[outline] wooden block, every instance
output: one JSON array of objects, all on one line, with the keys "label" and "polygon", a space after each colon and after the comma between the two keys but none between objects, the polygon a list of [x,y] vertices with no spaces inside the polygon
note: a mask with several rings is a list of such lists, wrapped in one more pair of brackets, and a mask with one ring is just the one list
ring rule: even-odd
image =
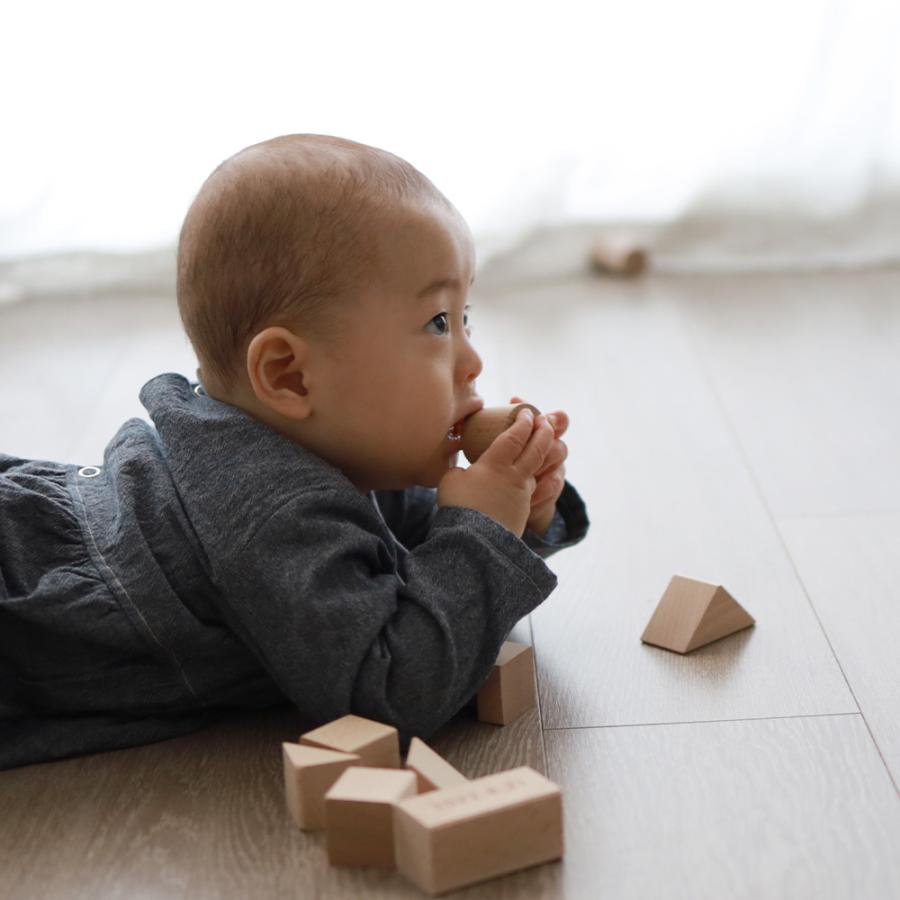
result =
[{"label": "wooden block", "polygon": [[704,645],[754,625],[756,621],[744,609],[723,587],[679,576],[674,576],[659,602],[641,638],[643,642],[684,654]]},{"label": "wooden block", "polygon": [[355,754],[360,758],[360,764],[364,766],[394,768],[400,768],[399,736],[396,728],[379,722],[353,715],[347,715],[308,732],[300,737],[300,744],[320,747]]},{"label": "wooden block", "polygon": [[515,405],[485,408],[466,419],[462,431],[462,440],[461,449],[470,463],[475,462],[500,433],[506,430],[514,423],[519,410],[524,407],[532,410],[535,416],[540,415],[540,411],[529,403],[520,403]]},{"label": "wooden block", "polygon": [[326,844],[329,860],[333,865],[364,866],[391,868],[395,867],[393,832],[393,805],[401,799],[416,795],[416,775],[413,771],[349,766],[325,795]]},{"label": "wooden block", "polygon": [[347,767],[359,762],[359,756],[321,748],[285,742],[282,745],[286,802],[293,820],[298,827],[305,830],[322,829],[325,825],[325,813],[324,798],[326,793]]},{"label": "wooden block", "polygon": [[464,785],[432,792],[400,801],[394,809],[394,834],[397,869],[421,889],[433,894],[440,893],[562,857],[563,853],[562,797],[559,787],[528,766],[518,768],[472,780]]},{"label": "wooden block", "polygon": [[648,253],[638,240],[628,234],[611,234],[598,238],[591,247],[590,261],[592,269],[598,273],[633,277],[641,274],[647,269]]},{"label": "wooden block", "polygon": [[526,711],[536,705],[533,649],[528,645],[507,641],[502,646],[495,666],[477,695],[477,716],[480,721],[504,725],[513,721]]},{"label": "wooden block", "polygon": [[406,768],[415,772],[417,779],[417,792],[421,793],[454,786],[465,783],[469,780],[425,743],[414,736],[411,741],[406,761]]}]

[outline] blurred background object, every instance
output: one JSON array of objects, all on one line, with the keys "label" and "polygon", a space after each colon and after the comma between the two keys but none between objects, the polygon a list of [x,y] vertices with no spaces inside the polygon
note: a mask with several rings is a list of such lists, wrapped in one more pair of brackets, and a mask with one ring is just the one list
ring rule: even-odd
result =
[{"label": "blurred background object", "polygon": [[537,236],[552,238],[543,265],[551,276],[582,269],[599,232],[624,228],[652,242],[654,270],[731,271],[879,266],[900,262],[900,5],[894,0],[714,0],[532,3],[458,1],[450,7],[399,0],[381,2],[127,3],[86,0],[13,5],[5,10],[0,68],[4,107],[0,176],[0,302],[62,289],[70,293],[130,281],[169,288],[174,282],[174,246],[183,215],[203,180],[220,161],[247,145],[286,132],[328,132],[389,149],[416,165],[452,200],[473,227],[481,268],[510,255]]},{"label": "blurred background object", "polygon": [[648,251],[640,242],[626,233],[609,233],[598,237],[591,248],[590,262],[593,270],[598,273],[631,277],[643,274],[648,264]]}]

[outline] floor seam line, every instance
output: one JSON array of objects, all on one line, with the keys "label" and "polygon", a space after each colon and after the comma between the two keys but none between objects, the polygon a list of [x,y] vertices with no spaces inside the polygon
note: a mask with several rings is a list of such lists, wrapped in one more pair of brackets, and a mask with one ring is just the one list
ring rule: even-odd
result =
[{"label": "floor seam line", "polygon": [[858,716],[865,721],[863,714],[858,711],[846,712],[774,716],[744,717],[729,719],[708,719],[679,721],[645,722],[599,725],[587,725],[547,727],[544,731],[596,730],[610,728],[629,728],[708,724],[743,722],[770,721],[793,719],[830,718],[837,717]]},{"label": "floor seam line", "polygon": [[535,642],[532,617],[529,613],[528,620],[534,666],[535,679],[536,703],[540,736],[541,740],[541,749],[545,774],[549,777],[549,762],[547,754],[545,738],[545,729],[543,723],[543,715],[541,703],[540,680],[537,651],[535,646]]},{"label": "floor seam line", "polygon": [[683,305],[676,301],[675,305],[685,338],[690,347],[699,372],[721,415],[740,459],[762,506],[804,595],[849,692],[862,718],[873,744],[896,791],[900,794],[900,788],[863,712],[858,699],[841,662],[788,546],[783,533],[766,497],[761,484],[751,464],[743,444],[721,396],[707,367],[706,362],[697,344],[693,326]]}]

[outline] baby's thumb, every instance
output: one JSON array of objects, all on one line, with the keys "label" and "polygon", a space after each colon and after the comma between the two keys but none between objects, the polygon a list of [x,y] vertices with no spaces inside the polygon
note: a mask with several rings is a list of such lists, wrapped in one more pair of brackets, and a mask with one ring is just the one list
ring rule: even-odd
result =
[{"label": "baby's thumb", "polygon": [[523,407],[518,411],[517,416],[512,425],[498,435],[488,448],[482,453],[481,459],[491,463],[507,466],[513,464],[520,456],[527,445],[533,430],[534,414],[529,408]]}]

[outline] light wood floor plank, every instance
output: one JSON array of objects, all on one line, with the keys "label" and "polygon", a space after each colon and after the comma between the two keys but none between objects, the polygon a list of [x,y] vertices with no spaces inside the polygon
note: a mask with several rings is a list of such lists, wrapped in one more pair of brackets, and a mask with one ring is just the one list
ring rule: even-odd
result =
[{"label": "light wood floor plank", "polygon": [[691,326],[710,376],[762,488],[769,506],[776,516],[892,511],[900,511],[900,415],[900,305],[896,302],[900,284],[900,271],[795,276],[775,275],[670,279],[670,288]]},{"label": "light wood floor plank", "polygon": [[[569,477],[587,499],[594,529],[585,544],[550,561],[561,586],[511,637],[535,644],[545,726],[598,725],[808,715],[812,718],[546,731],[536,709],[507,728],[483,725],[466,710],[434,737],[433,746],[470,777],[527,763],[564,784],[568,851],[565,861],[503,878],[465,893],[471,897],[795,896],[879,898],[898,894],[898,803],[884,764],[860,715],[857,707],[766,507],[797,509],[819,489],[832,509],[894,495],[890,476],[875,493],[896,425],[879,421],[895,398],[891,353],[900,348],[900,320],[883,300],[897,285],[886,276],[866,275],[828,293],[828,279],[775,280],[781,302],[762,304],[756,318],[744,309],[765,281],[652,277],[632,282],[582,279],[475,297],[474,337],[485,359],[481,393],[493,405],[518,392],[547,410],[560,406],[571,412]],[[194,735],[150,746],[0,773],[0,870],[11,897],[265,897],[285,895],[395,897],[419,897],[396,874],[329,867],[320,836],[299,833],[290,824],[281,793],[280,746],[303,726],[285,709],[233,717]],[[136,395],[143,382],[162,371],[194,372],[172,299],[83,298],[0,308],[0,452],[88,463],[99,461],[102,449],[125,417],[144,414]],[[878,538],[861,519],[851,531],[779,521],[802,577],[883,753],[893,760],[897,731],[888,706],[896,673],[884,647],[853,613],[865,610],[892,635],[894,524]],[[671,573],[719,580],[758,618],[757,628],[684,657],[639,644],[639,637]],[[781,435],[757,435],[751,418],[789,424],[788,406],[806,403],[795,436],[802,444],[822,428],[824,460],[802,469],[803,449],[783,448],[784,462],[760,456],[780,452]],[[797,349],[796,363],[771,362],[790,383],[777,395],[778,379],[737,372],[770,343],[781,353]],[[834,348],[847,379],[825,378],[832,399],[820,400],[801,365],[823,365]],[[871,603],[839,606],[855,574]],[[825,291],[824,322],[815,320],[813,298]],[[840,424],[849,421],[860,434],[841,437]],[[853,404],[860,391],[882,392]],[[842,564],[843,540],[854,550]]]},{"label": "light wood floor plank", "polygon": [[895,785],[900,786],[900,651],[897,646],[900,630],[900,513],[880,516],[787,519],[779,522],[791,554],[876,742],[893,776]]},{"label": "light wood floor plank", "polygon": [[689,900],[705,898],[798,898],[879,900],[900,895],[900,805],[860,715],[685,725],[551,731],[546,736],[550,776],[563,786],[567,851],[557,896],[590,900],[660,897]]},{"label": "light wood floor plank", "polygon": [[[306,834],[294,828],[284,805],[280,742],[296,739],[304,727],[294,711],[283,708],[260,713],[235,715],[201,732],[148,746],[0,772],[0,864],[11,893],[0,897],[101,898],[146,896],[230,898],[290,896],[301,883],[310,897],[369,897],[420,896],[395,873],[328,866],[322,833]],[[503,729],[475,721],[473,712],[464,711],[430,740],[431,745],[469,778],[526,764],[544,772],[539,722],[535,710]],[[472,895],[484,897],[539,897],[552,874],[544,868],[493,881]]]},{"label": "light wood floor plank", "polygon": [[[491,329],[516,322],[499,360],[507,385],[543,409],[565,408],[570,414],[568,477],[587,500],[592,529],[585,543],[551,561],[561,583],[555,594],[532,614],[545,728],[855,712],[857,708],[734,439],[703,376],[665,280],[649,280],[641,287],[582,279],[549,289],[521,290],[490,300]],[[639,638],[669,580],[674,573],[723,584],[757,620],[757,627],[683,657],[642,643]]]}]

